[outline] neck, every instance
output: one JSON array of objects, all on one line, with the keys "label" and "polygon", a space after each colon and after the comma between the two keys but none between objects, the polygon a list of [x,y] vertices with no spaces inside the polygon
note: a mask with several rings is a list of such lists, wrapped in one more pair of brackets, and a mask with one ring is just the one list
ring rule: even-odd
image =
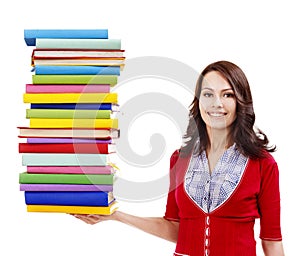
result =
[{"label": "neck", "polygon": [[208,151],[214,152],[223,151],[228,148],[232,145],[232,141],[229,134],[229,129],[222,130],[214,129],[207,129],[210,145],[208,149]]}]

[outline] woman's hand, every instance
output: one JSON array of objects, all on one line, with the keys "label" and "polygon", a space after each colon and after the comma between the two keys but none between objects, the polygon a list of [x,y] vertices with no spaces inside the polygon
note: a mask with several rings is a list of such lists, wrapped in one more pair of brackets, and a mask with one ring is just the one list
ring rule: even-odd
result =
[{"label": "woman's hand", "polygon": [[78,219],[79,219],[85,222],[85,223],[93,225],[103,221],[111,220],[115,219],[113,217],[114,214],[110,215],[106,215],[88,214],[70,214],[72,215]]}]

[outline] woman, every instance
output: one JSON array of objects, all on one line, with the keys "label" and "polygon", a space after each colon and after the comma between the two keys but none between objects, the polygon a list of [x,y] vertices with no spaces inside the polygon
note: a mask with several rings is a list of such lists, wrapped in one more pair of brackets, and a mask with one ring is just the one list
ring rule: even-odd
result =
[{"label": "woman", "polygon": [[280,220],[280,206],[279,177],[277,165],[270,152],[276,151],[274,147],[268,147],[268,137],[260,130],[254,131],[254,125],[255,117],[249,84],[242,70],[232,62],[220,61],[211,64],[203,70],[197,82],[194,99],[191,105],[189,123],[185,137],[185,144],[171,156],[170,185],[165,216],[161,218],[141,217],[134,216],[121,212],[117,212],[110,216],[88,215],[74,215],[78,218],[90,224],[94,224],[104,220],[115,220],[131,225],[151,234],[177,243],[175,255],[201,256],[205,255],[218,256],[256,256],[256,243],[254,237],[254,222],[256,218],[260,218],[260,236],[265,256],[280,256],[284,255],[282,243]]}]

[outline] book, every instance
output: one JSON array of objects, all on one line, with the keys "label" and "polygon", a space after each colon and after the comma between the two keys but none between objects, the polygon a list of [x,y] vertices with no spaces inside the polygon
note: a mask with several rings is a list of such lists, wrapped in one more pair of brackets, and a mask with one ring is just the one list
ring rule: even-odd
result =
[{"label": "book", "polygon": [[117,50],[121,49],[121,40],[119,39],[84,39],[80,38],[76,39],[54,38],[56,39],[50,38],[37,38],[36,41],[36,49],[46,48],[47,49],[101,49],[117,49]]},{"label": "book", "polygon": [[48,104],[46,103],[38,104],[32,103],[34,104],[30,104],[30,108],[33,109],[79,109],[87,109],[104,110],[119,111],[119,105],[114,103],[52,103]]},{"label": "book", "polygon": [[113,185],[109,185],[91,184],[92,185],[86,184],[20,184],[19,187],[20,187],[20,191],[102,191],[109,192],[113,191]]},{"label": "book", "polygon": [[35,84],[26,84],[26,93],[109,93],[110,91],[110,86],[109,84],[93,85],[90,84],[86,85],[79,84],[75,85],[67,84],[69,85],[63,84],[50,85],[41,84],[43,85]]},{"label": "book", "polygon": [[22,155],[22,165],[25,166],[106,166],[109,162],[108,158],[108,154],[90,154],[58,153],[27,153]]},{"label": "book", "polygon": [[79,143],[69,144],[61,143],[57,144],[53,143],[52,144],[30,143],[19,143],[19,153],[77,153],[102,154],[106,154],[115,153],[116,149],[115,144],[105,144]]},{"label": "book", "polygon": [[63,205],[84,206],[107,206],[115,200],[112,192],[96,191],[25,191],[24,194],[26,204],[39,205]]},{"label": "book", "polygon": [[71,143],[72,144],[76,143],[80,143],[101,144],[110,144],[112,143],[112,139],[104,139],[86,138],[87,139],[79,138],[59,138],[53,137],[55,138],[27,138],[27,143],[63,143],[67,144]]},{"label": "book", "polygon": [[33,49],[32,54],[32,58],[48,58],[46,59],[53,58],[75,58],[96,57],[105,57],[110,58],[119,57],[123,57],[125,50],[96,50],[84,49],[86,50],[80,49]]},{"label": "book", "polygon": [[51,205],[27,205],[27,211],[30,212],[37,212],[59,213],[80,214],[93,214],[106,215],[110,215],[115,212],[118,208],[118,204],[117,201],[115,201],[106,207],[100,206],[71,206]]},{"label": "book", "polygon": [[113,86],[117,84],[118,75],[32,75],[32,83],[35,84],[87,84],[108,84],[111,86]]},{"label": "book", "polygon": [[72,66],[58,65],[54,66],[50,65],[42,66],[44,65],[35,65],[34,71],[36,75],[120,75],[120,67],[116,66]]},{"label": "book", "polygon": [[65,65],[72,66],[91,66],[116,67],[120,69],[120,70],[124,70],[125,62],[125,57],[112,58],[100,57],[102,58],[96,57],[87,57],[83,58],[36,58],[32,59],[31,65],[34,67],[34,66],[39,65],[43,66],[48,65],[53,65],[60,66],[58,65],[67,66]]},{"label": "book", "polygon": [[72,39],[79,38],[86,38],[103,39],[107,39],[108,37],[108,29],[25,29],[24,32],[24,38],[27,45],[28,46],[35,46],[36,44],[36,39],[39,38],[74,38]]},{"label": "book", "polygon": [[27,173],[31,173],[58,174],[113,174],[117,171],[116,170],[112,165],[107,165],[103,166],[27,166]]},{"label": "book", "polygon": [[68,119],[48,118],[33,118],[29,119],[30,122],[29,127],[32,128],[103,128],[114,129],[118,129],[118,119]]},{"label": "book", "polygon": [[118,100],[117,95],[118,97],[117,93],[26,93],[23,95],[23,99],[24,103],[96,103],[100,104],[105,103],[114,103],[116,104]]},{"label": "book", "polygon": [[19,173],[19,183],[22,184],[96,184],[109,185],[113,185],[113,181],[114,175],[112,174],[33,174],[25,172],[21,173]]},{"label": "book", "polygon": [[27,119],[34,118],[57,118],[68,119],[72,118],[77,119],[77,118],[86,119],[110,119],[112,116],[112,112],[109,110],[81,110],[75,109],[77,110],[57,109],[26,109],[26,117]]},{"label": "book", "polygon": [[103,129],[95,128],[97,129],[87,128],[36,128],[22,127],[18,127],[19,131],[19,136],[25,138],[32,138],[34,137],[39,138],[43,137],[50,138],[85,138],[119,138],[121,132],[117,129]]}]

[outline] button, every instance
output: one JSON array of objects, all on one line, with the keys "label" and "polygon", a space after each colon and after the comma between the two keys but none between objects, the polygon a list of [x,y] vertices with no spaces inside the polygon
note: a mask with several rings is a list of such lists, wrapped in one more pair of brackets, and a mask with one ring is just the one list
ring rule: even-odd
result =
[{"label": "button", "polygon": [[209,247],[209,239],[207,237],[205,240],[205,246],[208,247]]},{"label": "button", "polygon": [[205,249],[205,256],[209,256],[210,251],[208,250],[210,249]]},{"label": "button", "polygon": [[208,215],[206,218],[206,225],[210,225],[210,217]]},{"label": "button", "polygon": [[208,226],[205,230],[205,234],[206,236],[210,236],[210,228]]}]

